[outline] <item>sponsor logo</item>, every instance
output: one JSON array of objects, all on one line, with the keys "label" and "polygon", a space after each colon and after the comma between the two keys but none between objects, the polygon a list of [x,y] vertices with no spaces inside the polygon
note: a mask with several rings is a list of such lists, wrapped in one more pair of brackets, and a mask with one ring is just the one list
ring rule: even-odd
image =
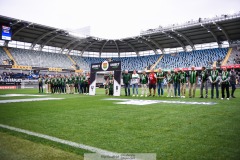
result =
[{"label": "sponsor logo", "polygon": [[108,61],[106,61],[102,62],[102,66],[101,64],[102,70],[106,71],[108,69],[109,65]]},{"label": "sponsor logo", "polygon": [[118,68],[120,64],[121,63],[110,63],[110,67],[113,68]]},{"label": "sponsor logo", "polygon": [[91,86],[91,90],[93,91],[94,87],[95,86]]},{"label": "sponsor logo", "polygon": [[100,68],[100,65],[92,65],[92,69],[97,70]]},{"label": "sponsor logo", "polygon": [[0,86],[0,89],[16,89],[16,86]]}]

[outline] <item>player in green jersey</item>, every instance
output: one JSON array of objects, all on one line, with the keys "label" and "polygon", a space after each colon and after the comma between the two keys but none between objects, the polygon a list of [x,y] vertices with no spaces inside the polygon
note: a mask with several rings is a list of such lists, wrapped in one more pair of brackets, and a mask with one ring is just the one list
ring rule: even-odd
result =
[{"label": "player in green jersey", "polygon": [[221,75],[221,79],[220,83],[221,85],[222,99],[221,97],[222,101],[225,97],[225,91],[226,89],[227,99],[228,101],[229,99],[230,94],[229,89],[229,81],[230,77],[229,72],[228,72],[226,67],[224,67]]},{"label": "player in green jersey", "polygon": [[189,86],[189,98],[194,98],[195,96],[196,88],[198,80],[198,75],[197,71],[196,71],[194,66],[192,66],[191,69],[191,71],[189,71],[189,76],[188,80]]},{"label": "player in green jersey", "polygon": [[186,89],[187,77],[186,71],[185,73],[181,67],[179,71],[181,72],[179,72],[180,76],[180,86],[181,98],[185,98]]},{"label": "player in green jersey", "polygon": [[219,73],[216,69],[216,66],[214,66],[213,65],[212,70],[210,73],[209,78],[211,85],[211,99],[215,98],[214,97],[214,86],[216,89],[216,97],[218,100],[219,96]]}]

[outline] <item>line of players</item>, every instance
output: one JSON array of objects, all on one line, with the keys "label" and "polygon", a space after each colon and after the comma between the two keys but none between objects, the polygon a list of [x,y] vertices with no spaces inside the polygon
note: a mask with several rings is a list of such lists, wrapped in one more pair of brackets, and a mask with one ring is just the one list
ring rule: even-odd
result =
[{"label": "line of players", "polygon": [[[143,74],[139,75],[134,70],[132,76],[126,70],[123,75],[123,80],[125,91],[125,96],[130,96],[130,85],[132,85],[133,97],[138,96],[138,84],[141,83],[142,90],[141,97],[146,96],[156,96],[156,88],[158,92],[158,96],[163,96],[164,91],[163,86],[164,79],[166,79],[167,85],[167,97],[177,97],[186,98],[186,86],[188,83],[189,89],[189,93],[188,97],[193,98],[195,97],[197,82],[198,84],[198,76],[201,80],[200,91],[200,98],[208,98],[208,80],[210,81],[211,87],[211,98],[214,99],[214,90],[216,90],[216,98],[219,98],[219,84],[221,87],[221,95],[222,95],[221,99],[227,98],[228,101],[230,97],[229,85],[232,85],[231,98],[235,98],[234,94],[236,82],[236,73],[233,69],[229,73],[225,67],[220,75],[219,71],[218,71],[214,65],[209,73],[204,66],[199,74],[193,65],[188,73],[180,69],[179,71],[175,70],[173,72],[169,71],[165,74],[160,68],[156,74],[153,69],[148,75],[143,70]],[[148,84],[149,94],[147,91],[147,83]],[[205,95],[203,92],[205,88]],[[225,94],[225,89],[226,91],[226,97]]]},{"label": "line of players", "polygon": [[59,75],[50,76],[46,75],[45,77],[40,76],[38,80],[39,84],[39,93],[43,93],[43,86],[45,83],[46,93],[61,93],[72,94],[76,93],[83,94],[89,94],[89,93],[90,73],[84,73],[86,74],[80,73],[78,74],[71,74],[70,76],[64,75],[59,74]]}]

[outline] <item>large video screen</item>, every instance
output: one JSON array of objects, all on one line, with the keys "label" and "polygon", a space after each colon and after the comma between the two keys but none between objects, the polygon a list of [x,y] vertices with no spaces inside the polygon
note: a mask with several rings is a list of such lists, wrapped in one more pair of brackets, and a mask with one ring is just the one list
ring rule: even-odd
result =
[{"label": "large video screen", "polygon": [[11,27],[10,26],[2,25],[1,28],[2,34],[1,39],[4,40],[11,40],[12,34]]}]

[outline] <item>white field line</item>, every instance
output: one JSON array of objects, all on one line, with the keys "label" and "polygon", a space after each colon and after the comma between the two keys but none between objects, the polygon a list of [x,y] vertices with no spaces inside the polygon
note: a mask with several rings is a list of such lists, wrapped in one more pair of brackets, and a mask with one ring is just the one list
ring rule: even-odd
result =
[{"label": "white field line", "polygon": [[9,126],[7,125],[0,124],[0,127],[3,128],[18,132],[33,136],[49,140],[55,142],[63,144],[77,148],[78,148],[90,151],[96,153],[98,153],[102,155],[109,156],[121,157],[121,154],[112,152],[98,148],[82,144],[66,140],[65,140],[51,136],[34,132],[18,128]]},{"label": "white field line", "polygon": [[43,95],[29,94],[6,94],[4,95],[0,95],[0,97],[14,97],[23,96],[27,96],[40,97],[46,96],[48,95]]},{"label": "white field line", "polygon": [[184,101],[168,100],[150,100],[134,99],[129,99],[113,98],[106,98],[104,99],[102,100],[120,101],[123,101],[121,102],[116,102],[116,104],[123,104],[140,105],[146,105],[159,103],[163,103],[178,104],[183,104],[200,105],[214,105],[218,103],[214,102],[198,102]]},{"label": "white field line", "polygon": [[0,100],[0,104],[3,103],[7,103],[22,102],[26,102],[37,101],[52,100],[61,100],[65,98],[30,98],[28,99],[18,99],[4,100]]}]

